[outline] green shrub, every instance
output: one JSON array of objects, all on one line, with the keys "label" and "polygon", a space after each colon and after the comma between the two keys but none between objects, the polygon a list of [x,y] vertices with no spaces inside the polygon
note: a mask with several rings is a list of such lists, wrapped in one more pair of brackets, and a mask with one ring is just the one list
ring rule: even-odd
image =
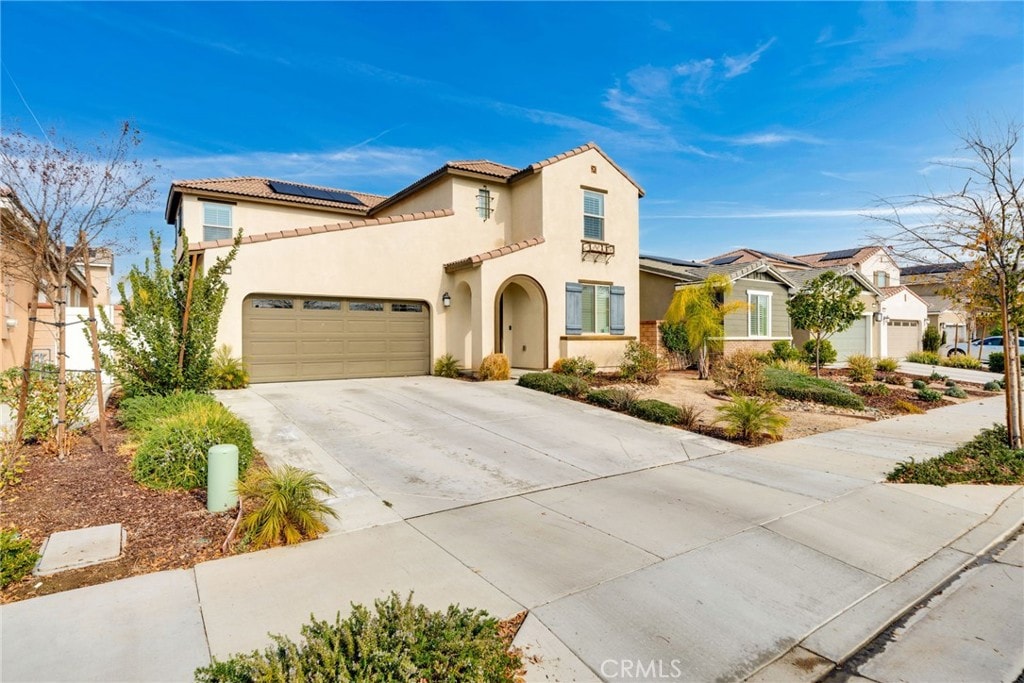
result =
[{"label": "green shrub", "polygon": [[1002,385],[997,381],[991,381],[986,383],[983,387],[985,391],[996,392],[1002,391],[1003,389]]},{"label": "green shrub", "polygon": [[957,386],[957,384],[955,380],[950,379],[946,379],[944,383],[946,387],[950,387]]},{"label": "green shrub", "polygon": [[0,430],[0,493],[9,486],[13,486],[19,483],[29,460],[23,443],[8,437],[6,433]]},{"label": "green shrub", "polygon": [[311,472],[290,466],[275,469],[257,468],[249,470],[244,479],[238,481],[237,490],[244,502],[253,502],[253,508],[243,516],[241,528],[254,547],[260,548],[281,544],[293,544],[307,538],[315,538],[328,529],[324,519],[328,515],[338,519],[338,513],[316,495],[331,496],[334,492],[328,484]]},{"label": "green shrub", "polygon": [[913,389],[919,390],[927,388],[928,386],[927,382],[921,379],[914,379],[911,385]]},{"label": "green shrub", "polygon": [[885,374],[882,376],[882,380],[887,384],[898,386],[906,386],[906,379],[898,374]]},{"label": "green shrub", "polygon": [[810,374],[810,366],[802,360],[798,358],[797,359],[779,360],[774,360],[769,363],[770,367],[778,368],[799,374],[808,375]]},{"label": "green shrub", "polygon": [[870,381],[874,378],[875,362],[872,358],[862,354],[853,354],[847,358],[847,365],[851,380],[855,382],[866,382]]},{"label": "green shrub", "polygon": [[659,326],[662,342],[666,349],[683,359],[684,365],[688,363],[690,351],[689,341],[686,330],[685,323],[681,321],[675,323],[664,321]]},{"label": "green shrub", "polygon": [[948,379],[948,376],[939,373],[934,370],[929,377],[929,381],[944,381]]},{"label": "green shrub", "polygon": [[752,397],[733,395],[731,403],[715,408],[720,416],[717,421],[724,424],[724,430],[728,436],[748,441],[756,441],[764,438],[781,439],[784,428],[788,422],[788,418],[778,412],[773,401]]},{"label": "green shrub", "polygon": [[[989,354],[988,361],[988,367],[989,371],[999,373],[1005,372],[1005,353],[1001,352],[993,352]],[[1022,357],[1022,363],[1024,363],[1024,357]]]},{"label": "green shrub", "polygon": [[932,325],[928,325],[923,335],[922,342],[922,346],[924,351],[933,353],[937,353],[942,343],[942,338],[940,333],[936,326]]},{"label": "green shrub", "polygon": [[652,349],[641,342],[633,340],[628,343],[620,367],[620,374],[624,380],[638,382],[644,384],[657,384],[659,374],[662,369],[660,360]]},{"label": "green shrub", "polygon": [[944,391],[944,395],[955,398],[960,399],[967,398],[967,393],[962,389],[955,384],[953,384]]},{"label": "green shrub", "polygon": [[738,393],[746,395],[755,395],[764,391],[765,385],[764,370],[765,366],[759,359],[756,353],[746,350],[738,350],[723,357],[716,363],[712,373],[712,378],[717,386],[728,393]]},{"label": "green shrub", "polygon": [[[822,339],[820,345],[820,362],[822,366],[836,361],[838,356],[831,342],[827,339]],[[816,362],[815,347],[815,340],[811,339],[806,342],[803,347],[803,353],[804,359],[808,364],[813,366]]]},{"label": "green shrub", "polygon": [[684,404],[678,407],[680,412],[677,424],[681,427],[687,430],[692,430],[699,425],[699,418],[704,411],[691,404]]},{"label": "green shrub", "polygon": [[941,360],[940,365],[947,367],[951,367],[965,369],[981,369],[982,365],[980,361],[975,357],[964,354],[957,354]]},{"label": "green shrub", "polygon": [[885,383],[874,383],[872,384],[865,384],[860,390],[863,395],[874,396],[887,396],[891,394],[891,391]]},{"label": "green shrub", "polygon": [[231,347],[226,344],[222,344],[213,355],[210,367],[212,389],[232,390],[246,387],[249,383],[249,375],[247,366],[241,358],[236,358],[231,355]]},{"label": "green shrub", "polygon": [[373,611],[353,603],[351,616],[342,620],[339,612],[333,624],[313,618],[301,630],[301,640],[297,644],[284,636],[272,636],[273,644],[262,651],[236,655],[224,661],[213,660],[211,665],[197,669],[194,676],[197,683],[211,683],[333,681],[397,681],[421,682],[513,683],[523,665],[518,650],[510,651],[502,637],[498,621],[483,611],[449,606],[445,612],[433,612],[421,605],[413,605],[411,596],[404,601],[394,592],[386,599],[375,601]]},{"label": "green shrub", "polygon": [[1015,484],[1024,484],[1024,449],[1013,450],[1007,444],[1007,431],[1005,425],[995,424],[992,428],[984,429],[972,440],[941,456],[920,462],[912,460],[899,463],[894,470],[887,475],[887,481],[894,482],[930,484],[941,486],[956,483],[994,484],[998,485]]},{"label": "green shrub", "polygon": [[40,557],[30,540],[22,537],[15,529],[0,530],[0,588],[19,580],[32,571]]},{"label": "green shrub", "polygon": [[877,359],[875,366],[878,371],[885,373],[895,372],[898,368],[898,360],[890,357]]},{"label": "green shrub", "polygon": [[[23,437],[24,441],[37,442],[48,441],[56,436],[58,409],[58,367],[50,364],[39,364],[31,367],[28,400]],[[73,429],[84,422],[87,408],[96,391],[95,374],[87,372],[66,371],[66,416],[67,424]],[[14,366],[0,374],[0,401],[11,409],[13,415],[17,414],[22,377],[22,369]]]},{"label": "green shrub", "polygon": [[923,409],[907,400],[900,399],[894,402],[893,407],[897,411],[908,414],[922,414],[926,412]]},{"label": "green shrub", "polygon": [[553,372],[587,379],[593,377],[596,372],[596,363],[585,356],[578,356],[576,357],[559,359],[553,367]]},{"label": "green shrub", "polygon": [[584,379],[572,376],[545,372],[543,373],[526,373],[519,378],[518,385],[531,389],[557,395],[581,396],[587,394],[588,386]]},{"label": "green shrub", "polygon": [[510,378],[511,370],[509,361],[506,355],[502,353],[494,353],[485,357],[482,361],[478,371],[478,376],[485,381],[496,381],[507,380]]},{"label": "green shrub", "polygon": [[906,360],[910,362],[929,365],[939,365],[940,359],[937,353],[925,351],[918,352],[912,352],[906,356]]},{"label": "green shrub", "polygon": [[769,367],[765,371],[767,389],[783,397],[803,401],[811,401],[828,405],[851,408],[859,410],[864,408],[862,399],[850,391],[847,387],[831,381]]},{"label": "green shrub", "polygon": [[797,361],[802,360],[803,356],[799,349],[795,348],[789,340],[778,340],[773,343],[769,354],[772,361]]},{"label": "green shrub", "polygon": [[141,396],[123,399],[120,403],[118,409],[118,420],[128,429],[138,434],[147,430],[160,420],[189,410],[198,405],[213,404],[217,402],[211,395],[185,391],[162,396],[157,395]]},{"label": "green shrub", "polygon": [[132,472],[135,480],[151,488],[162,489],[170,488],[191,489],[205,486],[207,478],[207,451],[211,446],[219,444],[235,444],[239,450],[239,475],[243,475],[251,463],[253,455],[252,437],[248,425],[219,403],[196,403],[187,409],[154,422],[141,435],[141,440],[132,462]]},{"label": "green shrub", "polygon": [[446,354],[436,359],[433,369],[433,375],[448,378],[457,378],[460,374],[460,369],[458,361],[449,353]]},{"label": "green shrub", "polygon": [[633,404],[638,400],[638,393],[635,389],[613,388],[596,390],[587,393],[587,401],[595,405],[623,412],[628,412]]},{"label": "green shrub", "polygon": [[628,411],[630,415],[651,422],[668,425],[673,425],[679,423],[682,418],[681,410],[674,406],[659,400],[653,399],[643,399],[633,402]]},{"label": "green shrub", "polygon": [[917,395],[918,399],[927,402],[936,402],[941,400],[943,394],[938,391],[927,387],[919,390]]}]

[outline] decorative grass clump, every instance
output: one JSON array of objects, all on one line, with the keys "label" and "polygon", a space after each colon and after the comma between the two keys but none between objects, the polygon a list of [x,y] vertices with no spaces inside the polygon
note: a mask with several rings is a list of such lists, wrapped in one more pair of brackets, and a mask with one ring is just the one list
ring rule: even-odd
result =
[{"label": "decorative grass clump", "polygon": [[519,378],[518,385],[527,388],[555,395],[582,396],[586,394],[589,387],[583,379],[575,376],[551,373],[526,373]]},{"label": "decorative grass clump", "polygon": [[937,353],[925,351],[921,351],[919,352],[913,352],[907,355],[906,360],[909,362],[930,365],[939,365],[940,361],[940,357]]},{"label": "decorative grass clump", "polygon": [[860,410],[864,408],[863,400],[843,385],[827,380],[813,377],[773,367],[767,367],[764,371],[767,389],[782,397],[803,401],[810,401],[835,406]]},{"label": "decorative grass clump", "polygon": [[1005,425],[995,424],[992,428],[984,429],[972,440],[941,456],[919,462],[912,460],[900,463],[886,476],[889,482],[928,484],[941,486],[958,483],[1012,485],[1024,484],[1024,449],[1011,449],[1008,444],[1007,431]]},{"label": "decorative grass clump", "polygon": [[118,420],[127,428],[137,434],[146,431],[160,420],[187,411],[198,405],[209,405],[217,402],[211,395],[186,391],[170,394],[165,396],[153,395],[126,398],[120,402],[118,410]]},{"label": "decorative grass clump", "polygon": [[782,438],[784,428],[788,422],[788,418],[778,412],[775,402],[757,397],[746,397],[733,394],[731,403],[715,408],[719,415],[717,422],[723,423],[725,432],[728,436],[748,441],[756,441],[764,439],[778,440]]},{"label": "decorative grass clump", "polygon": [[246,538],[257,548],[283,544],[293,544],[305,539],[316,538],[328,528],[323,519],[327,516],[338,518],[338,513],[316,495],[330,496],[334,493],[330,486],[312,472],[291,466],[285,466],[277,469],[253,468],[238,484],[238,493],[246,504],[252,503],[252,509],[243,516],[241,528]]},{"label": "decorative grass clump", "polygon": [[639,394],[635,389],[613,388],[609,388],[590,391],[586,396],[586,400],[590,403],[613,410],[624,412],[628,412],[630,408],[638,399]]},{"label": "decorative grass clump", "polygon": [[297,643],[284,636],[271,636],[274,644],[261,651],[237,655],[196,670],[194,679],[199,683],[240,683],[244,681],[464,681],[470,683],[513,683],[521,672],[523,664],[518,650],[510,650],[501,634],[498,621],[484,611],[451,606],[445,611],[434,612],[421,605],[413,605],[411,595],[404,601],[393,591],[388,598],[375,601],[373,611],[353,603],[351,615],[342,621],[339,612],[333,624],[313,619],[301,628],[301,640]]},{"label": "decorative grass clump", "polygon": [[479,378],[485,381],[492,381],[509,380],[511,370],[508,357],[502,353],[495,353],[487,356],[483,359],[479,368],[478,373]]},{"label": "decorative grass clump", "polygon": [[207,451],[211,446],[219,444],[233,444],[239,448],[239,476],[243,474],[252,462],[253,454],[252,436],[248,425],[218,402],[195,402],[182,411],[152,422],[141,432],[141,440],[132,462],[132,475],[139,483],[155,489],[193,489],[205,486],[207,479]]},{"label": "decorative grass clump", "polygon": [[879,372],[888,373],[895,372],[898,368],[898,360],[890,357],[876,359],[875,367]]},{"label": "decorative grass clump", "polygon": [[682,419],[682,411],[675,406],[656,399],[642,399],[632,403],[628,410],[630,415],[646,421],[667,425],[674,425],[680,423]]},{"label": "decorative grass clump", "polygon": [[893,405],[893,408],[905,414],[924,414],[926,411],[918,406],[907,400],[900,399],[895,401]]},{"label": "decorative grass clump", "polygon": [[433,369],[433,375],[448,378],[457,378],[460,374],[459,362],[449,353],[436,359]]},{"label": "decorative grass clump", "polygon": [[852,381],[857,382],[868,382],[873,380],[876,366],[876,361],[868,356],[861,354],[853,354],[847,358],[847,364],[849,375]]},{"label": "decorative grass clump", "polygon": [[212,389],[231,390],[247,387],[249,383],[248,367],[244,361],[231,355],[231,347],[223,343],[212,356],[210,369]]},{"label": "decorative grass clump", "polygon": [[941,359],[940,366],[967,369],[981,369],[983,364],[975,357],[964,354],[958,354]]},{"label": "decorative grass clump", "polygon": [[891,394],[889,386],[881,382],[878,382],[864,385],[860,390],[863,395],[872,396],[887,396]]}]

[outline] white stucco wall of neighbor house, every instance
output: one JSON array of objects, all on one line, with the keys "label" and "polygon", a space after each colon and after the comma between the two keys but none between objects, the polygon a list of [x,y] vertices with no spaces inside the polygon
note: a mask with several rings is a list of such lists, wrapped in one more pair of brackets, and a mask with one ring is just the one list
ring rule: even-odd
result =
[{"label": "white stucco wall of neighbor house", "polygon": [[[517,350],[517,359],[526,367],[545,368],[562,356],[586,354],[605,367],[617,365],[627,339],[639,336],[638,191],[601,153],[591,149],[544,167],[542,171],[510,185],[450,175],[416,195],[387,208],[387,215],[451,209],[454,214],[243,244],[226,280],[229,290],[217,340],[243,352],[243,301],[252,294],[271,294],[408,299],[426,302],[431,312],[431,358],[450,352],[466,367],[476,368],[484,356],[506,344]],[[565,287],[566,281],[614,285],[625,287],[625,329],[623,335],[565,335]],[[244,220],[264,232],[301,227],[302,215],[310,226],[338,222],[338,217],[297,212],[273,205],[240,203],[236,203],[237,226]],[[610,258],[583,257],[583,189],[605,194],[605,243],[615,246]],[[445,272],[444,265],[540,235],[545,242],[450,273]],[[477,194],[484,185],[491,193],[493,212],[485,218],[477,212]],[[185,197],[186,225],[202,222],[202,210],[191,197]],[[513,330],[498,330],[498,320],[517,311],[537,312],[518,316]],[[204,262],[207,267],[229,251],[227,247],[206,248]],[[447,291],[453,304],[446,310],[441,301]],[[190,241],[199,241],[200,233],[189,227]],[[499,296],[507,292],[504,311],[499,310]]]}]

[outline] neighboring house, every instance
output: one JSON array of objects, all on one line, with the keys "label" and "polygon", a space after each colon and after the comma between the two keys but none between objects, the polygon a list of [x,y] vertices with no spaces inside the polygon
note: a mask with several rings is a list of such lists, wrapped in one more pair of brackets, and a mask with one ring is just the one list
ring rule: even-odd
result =
[{"label": "neighboring house", "polygon": [[735,265],[759,261],[766,262],[782,272],[797,270],[805,270],[812,267],[808,264],[793,257],[783,254],[771,252],[767,252],[749,248],[741,248],[706,259],[701,262],[710,265]]},{"label": "neighboring house", "polygon": [[928,324],[936,327],[941,333],[945,333],[947,343],[953,345],[968,340],[968,315],[951,299],[945,295],[947,286],[946,279],[949,274],[962,269],[962,265],[955,263],[943,263],[912,266],[901,268],[901,282],[917,294],[926,302],[928,309]]},{"label": "neighboring house", "polygon": [[917,295],[902,287],[901,270],[890,250],[881,246],[868,246],[801,255],[794,257],[819,269],[824,268],[836,270],[845,267],[852,267],[880,293],[877,307],[866,309],[880,314],[874,321],[879,327],[872,335],[874,344],[871,352],[857,351],[869,355],[902,358],[911,352],[921,350],[921,341],[928,318],[928,304]]},{"label": "neighboring house", "polygon": [[[739,262],[725,265],[709,265],[705,263],[645,255],[640,258],[640,288],[642,328],[651,328],[656,335],[657,324],[663,319],[676,290],[701,283],[714,274],[724,275],[734,285],[727,301],[739,301],[747,305],[744,310],[726,315],[724,323],[724,354],[743,348],[767,352],[775,341],[792,339],[789,317],[786,304],[795,284],[771,264],[764,261]],[[645,342],[650,344],[652,331],[644,329]]]},{"label": "neighboring house", "polygon": [[258,178],[211,179],[174,182],[170,188],[165,218],[185,233],[177,252],[206,265],[229,251],[235,231],[244,230],[240,251],[225,279],[230,289],[218,332],[218,342],[228,344],[248,361],[254,382],[428,374],[435,358],[450,352],[464,368],[475,369],[490,352],[506,352],[514,368],[546,369],[559,357],[587,355],[603,368],[618,365],[627,342],[639,333],[639,201],[644,191],[592,142],[520,169],[484,160],[451,162],[389,197]]},{"label": "neighboring house", "polygon": [[[852,265],[825,267],[787,273],[787,277],[794,282],[798,291],[809,282],[824,273],[829,272],[851,279],[860,290],[859,299],[864,306],[862,316],[845,330],[832,335],[828,340],[836,351],[838,360],[843,361],[851,355],[860,354],[873,357],[887,355],[881,351],[885,342],[879,312],[881,293]],[[801,346],[812,337],[806,330],[794,329],[794,344]]]}]

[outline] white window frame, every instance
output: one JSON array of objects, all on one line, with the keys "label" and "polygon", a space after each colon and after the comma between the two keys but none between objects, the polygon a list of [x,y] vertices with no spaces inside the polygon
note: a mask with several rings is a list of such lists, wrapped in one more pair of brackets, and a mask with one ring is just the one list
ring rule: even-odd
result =
[{"label": "white window frame", "polygon": [[[889,287],[891,280],[890,274],[884,270],[876,270],[874,273],[874,285],[877,287]],[[878,281],[882,279],[882,283]]]},{"label": "white window frame", "polygon": [[[772,322],[772,299],[773,293],[768,291],[748,290],[747,294],[748,312],[747,316],[748,322],[748,337],[755,338],[771,338]],[[755,311],[754,297],[765,297],[766,301],[766,324],[767,328],[763,334],[755,334],[752,328],[752,317]]]},{"label": "white window frame", "polygon": [[493,197],[488,187],[481,187],[476,196],[477,200],[477,213],[478,217],[485,221],[491,216],[494,210],[492,206]]},{"label": "white window frame", "polygon": [[[203,241],[214,241],[222,239],[230,239],[233,235],[233,205],[225,203],[204,201],[202,202],[203,208]],[[210,211],[226,211],[227,219],[226,224],[221,223],[211,220]],[[213,232],[226,230],[226,234],[222,232]]]},{"label": "white window frame", "polygon": [[[611,285],[591,283],[580,283],[583,289],[581,296],[581,306],[585,300],[588,289],[592,292],[593,302],[593,315],[589,321],[581,311],[582,334],[607,335],[611,333]],[[600,329],[598,323],[598,294],[599,290],[604,291],[604,329]]]},{"label": "white window frame", "polygon": [[[605,194],[598,191],[583,189],[583,237],[588,240],[605,241]],[[596,237],[587,234],[587,218],[599,220],[600,228],[600,235]],[[597,199],[600,203],[600,213],[587,212],[587,203],[588,199]]]}]

